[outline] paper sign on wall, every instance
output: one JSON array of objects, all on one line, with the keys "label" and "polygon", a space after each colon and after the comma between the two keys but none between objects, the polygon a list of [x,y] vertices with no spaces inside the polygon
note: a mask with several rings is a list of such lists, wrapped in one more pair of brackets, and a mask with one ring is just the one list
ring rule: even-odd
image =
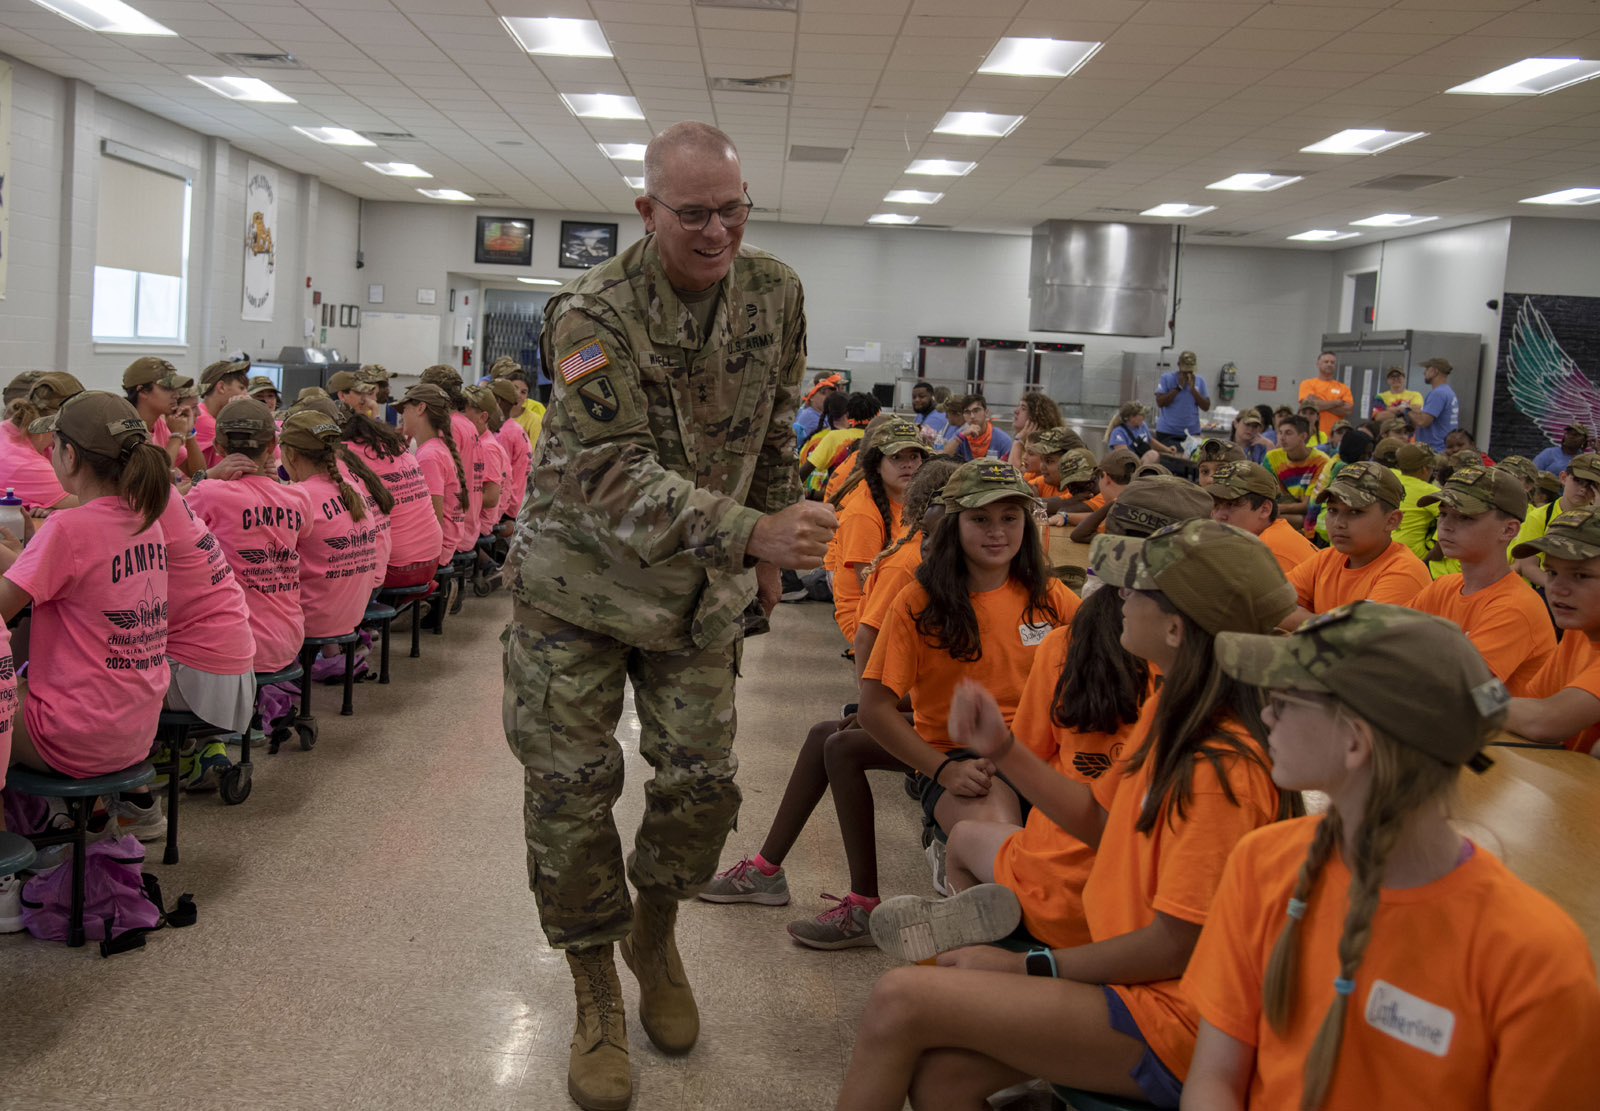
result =
[{"label": "paper sign on wall", "polygon": [[247,163],[244,240],[243,320],[273,321],[275,306],[275,249],[280,236],[277,218],[278,179],[276,169],[252,160]]},{"label": "paper sign on wall", "polygon": [[846,345],[844,359],[848,362],[876,363],[880,361],[881,355],[881,344],[873,342],[857,346]]},{"label": "paper sign on wall", "polygon": [[1278,380],[1276,376],[1258,376],[1258,389],[1262,391],[1275,391],[1278,387]]}]

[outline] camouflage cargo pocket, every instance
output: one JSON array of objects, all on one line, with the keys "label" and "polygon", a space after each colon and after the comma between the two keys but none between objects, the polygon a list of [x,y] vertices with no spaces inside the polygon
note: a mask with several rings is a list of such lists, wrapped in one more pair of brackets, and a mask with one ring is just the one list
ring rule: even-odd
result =
[{"label": "camouflage cargo pocket", "polygon": [[549,716],[546,704],[552,669],[549,655],[532,647],[536,634],[515,622],[510,622],[502,634],[504,689],[502,707],[503,726],[510,751],[526,766],[549,763],[551,748]]}]

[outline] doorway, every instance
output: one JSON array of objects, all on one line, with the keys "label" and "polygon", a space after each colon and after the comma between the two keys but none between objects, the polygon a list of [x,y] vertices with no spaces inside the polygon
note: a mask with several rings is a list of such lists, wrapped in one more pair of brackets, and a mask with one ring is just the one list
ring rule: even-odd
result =
[{"label": "doorway", "polygon": [[1376,270],[1347,274],[1347,280],[1350,284],[1351,309],[1347,329],[1353,333],[1366,333],[1374,329],[1378,274]]}]

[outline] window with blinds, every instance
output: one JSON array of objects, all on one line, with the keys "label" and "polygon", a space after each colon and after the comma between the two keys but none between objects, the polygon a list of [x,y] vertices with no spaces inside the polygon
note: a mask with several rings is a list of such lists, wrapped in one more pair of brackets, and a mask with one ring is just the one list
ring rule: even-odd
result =
[{"label": "window with blinds", "polygon": [[104,153],[99,159],[100,181],[92,311],[92,336],[96,341],[165,344],[183,344],[185,332],[185,294],[191,188],[189,180]]}]

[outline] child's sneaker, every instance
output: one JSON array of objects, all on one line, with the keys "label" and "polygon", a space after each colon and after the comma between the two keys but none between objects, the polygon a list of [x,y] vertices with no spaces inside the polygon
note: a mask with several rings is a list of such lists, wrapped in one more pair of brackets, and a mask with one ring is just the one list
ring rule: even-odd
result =
[{"label": "child's sneaker", "polygon": [[946,867],[947,843],[933,835],[925,847],[925,854],[929,862],[933,889],[941,896],[949,896]]},{"label": "child's sneaker", "polygon": [[716,875],[704,889],[698,893],[700,899],[715,903],[750,903],[773,906],[787,905],[790,899],[785,875],[781,866],[769,877],[750,859],[742,859],[732,867]]},{"label": "child's sneaker", "polygon": [[870,931],[873,939],[882,951],[911,963],[927,960],[948,951],[970,945],[991,943],[1009,936],[1021,921],[1021,907],[1014,893],[1000,884],[978,884],[941,901],[908,894],[884,900],[870,915]]},{"label": "child's sneaker", "polygon": [[134,835],[140,842],[152,842],[161,840],[166,836],[168,823],[156,794],[152,792],[147,797],[150,803],[148,807],[141,807],[132,801],[109,797],[106,801],[108,812],[116,823],[115,836]]},{"label": "child's sneaker", "polygon": [[200,751],[189,774],[184,780],[184,785],[187,791],[200,791],[216,789],[223,774],[232,767],[225,744],[220,741],[211,741]]},{"label": "child's sneaker", "polygon": [[834,950],[855,947],[866,947],[875,944],[869,925],[873,912],[853,892],[842,898],[824,894],[822,899],[835,901],[836,905],[813,918],[791,922],[787,928],[790,935],[796,942],[815,949]]},{"label": "child's sneaker", "polygon": [[21,894],[23,882],[16,874],[0,876],[0,934],[20,932],[24,929],[21,910]]}]

